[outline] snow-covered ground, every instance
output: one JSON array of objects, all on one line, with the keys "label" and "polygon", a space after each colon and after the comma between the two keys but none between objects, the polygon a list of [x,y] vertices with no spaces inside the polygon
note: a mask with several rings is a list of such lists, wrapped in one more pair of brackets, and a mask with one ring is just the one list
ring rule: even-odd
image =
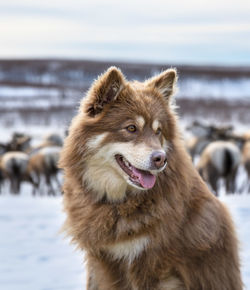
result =
[{"label": "snow-covered ground", "polygon": [[8,194],[4,194],[0,199],[0,290],[74,290],[85,289],[85,278],[83,254],[77,251],[63,235],[59,233],[64,217],[62,210],[62,196],[53,198],[45,197],[40,197],[34,198],[30,195],[12,196]]},{"label": "snow-covered ground", "polygon": [[229,195],[231,196],[224,195],[220,197],[220,200],[226,204],[230,211],[233,217],[237,232],[240,243],[240,253],[242,269],[243,281],[245,285],[245,290],[250,290],[250,241],[249,243],[250,237],[250,194],[238,194],[236,195]]},{"label": "snow-covered ground", "polygon": [[[62,210],[62,197],[32,197],[30,193],[30,189],[27,184],[20,196],[13,196],[5,192],[0,197],[0,289],[7,290],[74,290],[85,289],[86,281],[86,276],[83,254],[76,250],[59,232],[65,216]],[[250,195],[243,194],[241,195],[222,195],[220,199],[229,207],[233,216],[235,222],[241,245],[242,272],[245,285],[245,289],[250,289],[250,245],[249,241],[250,237]]]}]

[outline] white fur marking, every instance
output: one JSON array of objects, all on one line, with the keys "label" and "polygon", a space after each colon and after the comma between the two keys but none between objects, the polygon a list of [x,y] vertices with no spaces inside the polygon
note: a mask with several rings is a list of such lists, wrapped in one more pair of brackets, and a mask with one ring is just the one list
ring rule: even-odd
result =
[{"label": "white fur marking", "polygon": [[184,290],[186,289],[185,286],[184,286],[182,281],[178,278],[174,276],[172,276],[168,277],[166,281],[161,282],[158,288],[159,289],[176,290]]},{"label": "white fur marking", "polygon": [[149,238],[145,237],[142,237],[128,241],[117,243],[108,247],[107,249],[110,254],[116,259],[125,259],[130,263],[132,263],[134,259],[140,255],[145,249],[148,245],[149,241]]},{"label": "white fur marking", "polygon": [[158,120],[154,120],[152,125],[152,129],[156,132],[159,127],[159,123],[160,124]]},{"label": "white fur marking", "polygon": [[162,146],[165,152],[167,152],[169,148],[167,140],[163,137],[163,145]]},{"label": "white fur marking", "polygon": [[136,122],[141,130],[142,130],[145,124],[145,119],[141,116],[137,116],[136,121]]},{"label": "white fur marking", "polygon": [[94,137],[88,140],[87,145],[88,148],[90,149],[94,149],[98,148],[105,138],[107,137],[108,133],[104,132],[106,133],[104,133],[97,135]]}]

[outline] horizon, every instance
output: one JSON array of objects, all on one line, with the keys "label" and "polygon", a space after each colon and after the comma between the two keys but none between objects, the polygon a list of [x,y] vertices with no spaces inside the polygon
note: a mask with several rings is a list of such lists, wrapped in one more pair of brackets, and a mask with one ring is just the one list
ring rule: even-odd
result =
[{"label": "horizon", "polygon": [[235,69],[243,69],[247,71],[250,70],[250,64],[236,64],[204,63],[186,63],[182,62],[178,63],[178,62],[174,63],[162,61],[139,60],[127,59],[129,60],[123,59],[116,59],[98,58],[94,59],[90,58],[66,57],[46,57],[40,56],[42,57],[20,57],[4,58],[0,57],[0,63],[3,62],[34,62],[38,61],[51,62],[78,62],[95,63],[115,65],[117,64],[126,65],[126,64],[131,65],[138,65],[155,66],[177,67],[189,68],[187,67],[203,68],[207,69],[211,68],[226,69],[230,68]]}]

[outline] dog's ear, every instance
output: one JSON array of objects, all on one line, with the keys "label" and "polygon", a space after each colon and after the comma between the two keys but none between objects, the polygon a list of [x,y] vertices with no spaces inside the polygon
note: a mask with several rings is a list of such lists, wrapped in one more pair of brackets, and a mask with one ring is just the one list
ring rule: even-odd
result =
[{"label": "dog's ear", "polygon": [[110,67],[109,69],[96,80],[88,92],[89,100],[87,107],[87,114],[92,117],[94,117],[98,114],[101,113],[105,105],[110,103],[115,100],[123,88],[125,83],[125,79],[122,73],[118,68],[114,67]]},{"label": "dog's ear", "polygon": [[145,82],[146,86],[157,89],[163,96],[165,98],[169,101],[171,96],[174,94],[177,80],[177,73],[175,69],[169,69],[162,72],[162,73],[156,76],[151,78]]}]

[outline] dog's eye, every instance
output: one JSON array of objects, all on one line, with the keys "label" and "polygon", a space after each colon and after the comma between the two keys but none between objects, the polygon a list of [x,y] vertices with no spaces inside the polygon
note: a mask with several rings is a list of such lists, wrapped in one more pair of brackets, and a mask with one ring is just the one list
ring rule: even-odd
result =
[{"label": "dog's eye", "polygon": [[136,130],[137,130],[135,125],[130,125],[126,128],[127,130],[128,131],[132,133],[136,132]]},{"label": "dog's eye", "polygon": [[161,128],[158,128],[156,131],[156,135],[160,135],[161,133]]}]

